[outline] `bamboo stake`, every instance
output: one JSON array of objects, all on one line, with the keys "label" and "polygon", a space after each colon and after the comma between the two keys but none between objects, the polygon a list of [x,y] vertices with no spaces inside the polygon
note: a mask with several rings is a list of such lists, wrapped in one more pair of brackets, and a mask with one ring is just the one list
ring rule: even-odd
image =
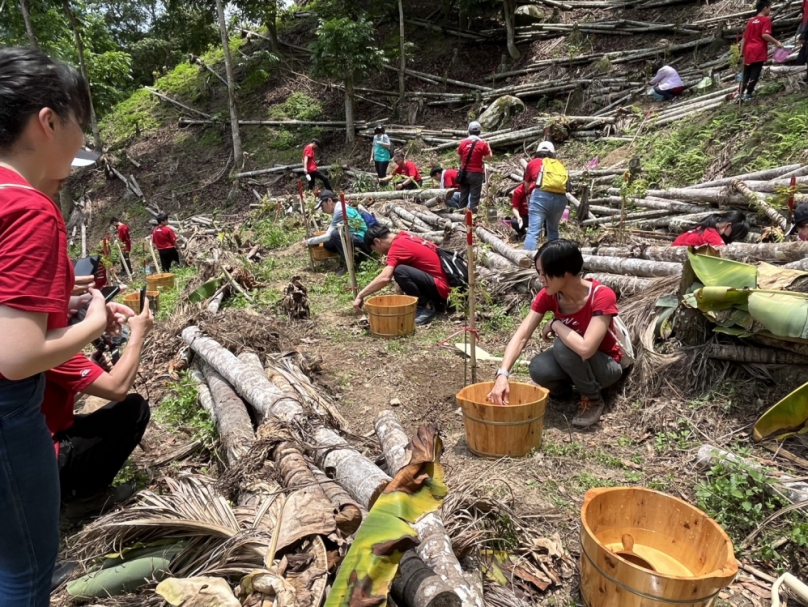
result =
[{"label": "bamboo stake", "polygon": [[788,223],[786,218],[767,203],[764,196],[750,190],[746,184],[739,180],[734,180],[732,183],[733,188],[745,196],[753,205],[757,207],[770,219],[778,226],[786,231]]},{"label": "bamboo stake", "polygon": [[469,332],[471,379],[472,384],[477,383],[476,333],[476,304],[475,300],[476,290],[475,263],[473,241],[473,231],[472,210],[467,208],[466,213],[467,239],[468,279],[469,315],[468,325]]},{"label": "bamboo stake", "polygon": [[152,238],[147,236],[147,241],[148,241],[151,254],[154,264],[154,274],[161,272],[161,266],[158,262],[156,254],[153,245]]},{"label": "bamboo stake", "polygon": [[81,257],[87,257],[86,229],[86,225],[83,220],[80,226],[81,236]]},{"label": "bamboo stake", "polygon": [[134,280],[132,273],[128,263],[127,263],[122,250],[118,241],[116,241],[115,244],[119,253],[120,258],[125,269],[127,275],[131,284]]},{"label": "bamboo stake", "polygon": [[150,87],[143,87],[148,91],[154,95],[171,103],[186,110],[190,111],[203,117],[210,120],[212,116],[183,104],[161,93]]},{"label": "bamboo stake", "polygon": [[254,301],[252,297],[233,277],[227,270],[223,265],[222,270],[225,275],[232,286],[240,293],[251,303]]},{"label": "bamboo stake", "polygon": [[358,293],[358,289],[354,266],[354,258],[353,241],[351,235],[344,192],[340,192],[340,201],[342,209],[343,223],[343,228],[341,234],[343,241],[343,249],[345,253],[345,260],[348,270],[351,290],[355,298]]}]

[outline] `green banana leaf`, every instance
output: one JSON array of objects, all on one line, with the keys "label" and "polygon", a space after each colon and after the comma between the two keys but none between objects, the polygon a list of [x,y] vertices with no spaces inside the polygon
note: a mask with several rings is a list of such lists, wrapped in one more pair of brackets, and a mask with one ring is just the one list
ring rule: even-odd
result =
[{"label": "green banana leaf", "polygon": [[212,297],[221,286],[223,279],[221,278],[215,278],[206,282],[188,296],[189,300],[194,303],[198,303],[204,301],[209,298]]},{"label": "green banana leaf", "polygon": [[688,251],[688,256],[691,266],[699,280],[706,287],[724,287],[738,289],[751,289],[757,287],[757,270],[756,266],[722,258],[696,254]]},{"label": "green banana leaf", "polygon": [[748,311],[754,319],[774,335],[802,339],[808,339],[808,298],[806,294],[789,292],[768,292],[758,291],[750,294],[748,301]]},{"label": "green banana leaf", "polygon": [[713,286],[709,287],[705,286],[694,293],[698,308],[703,311],[716,311],[729,309],[741,305],[745,305],[751,291],[719,286]]},{"label": "green banana leaf", "polygon": [[768,439],[782,440],[791,435],[808,433],[808,383],[806,383],[788,395],[764,413],[754,426],[753,437],[756,443]]},{"label": "green banana leaf", "polygon": [[436,425],[426,425],[420,427],[411,442],[411,462],[400,470],[378,498],[357,532],[356,537],[342,564],[324,607],[364,607],[370,605],[383,607],[386,603],[390,584],[395,576],[403,554],[418,543],[417,533],[410,525],[423,515],[439,508],[447,492],[444,482],[444,472],[439,462],[442,446]]}]

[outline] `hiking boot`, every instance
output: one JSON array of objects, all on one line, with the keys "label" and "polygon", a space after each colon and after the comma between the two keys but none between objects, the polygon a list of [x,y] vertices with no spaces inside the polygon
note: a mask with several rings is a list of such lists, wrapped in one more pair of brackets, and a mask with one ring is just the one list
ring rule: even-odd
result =
[{"label": "hiking boot", "polygon": [[343,276],[347,274],[347,269],[345,266],[341,266],[337,271],[336,269],[335,275],[339,277]]},{"label": "hiking boot", "polygon": [[436,310],[428,307],[418,307],[416,311],[415,324],[419,326],[427,325],[433,321],[437,315]]},{"label": "hiking boot", "polygon": [[586,428],[598,422],[605,408],[605,403],[602,398],[592,399],[584,396],[581,400],[578,413],[572,420],[572,426],[579,428]]},{"label": "hiking boot", "polygon": [[127,500],[134,494],[134,485],[131,483],[125,483],[115,487],[111,487],[86,497],[81,497],[73,498],[65,504],[64,514],[67,519],[81,519],[93,516],[98,516],[112,509],[114,506]]},{"label": "hiking boot", "polygon": [[752,95],[747,93],[742,96],[741,100],[745,102],[746,101],[751,101],[752,99]]}]

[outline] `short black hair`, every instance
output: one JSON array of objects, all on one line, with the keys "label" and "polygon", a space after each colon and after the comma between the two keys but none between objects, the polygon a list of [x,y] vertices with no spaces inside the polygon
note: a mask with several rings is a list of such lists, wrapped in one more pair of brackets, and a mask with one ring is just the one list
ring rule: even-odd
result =
[{"label": "short black hair", "polygon": [[757,0],[755,9],[756,13],[760,13],[766,8],[771,6],[771,0]]},{"label": "short black hair", "polygon": [[54,60],[38,49],[25,47],[0,48],[0,149],[9,150],[21,136],[30,118],[44,108],[50,108],[65,122],[74,117],[83,130],[89,122],[91,102],[85,81],[75,69],[59,61]]},{"label": "short black hair", "polygon": [[311,142],[316,144],[319,147],[323,146],[322,145],[320,139],[316,138],[312,138]]},{"label": "short black hair", "polygon": [[732,229],[730,235],[722,235],[722,238],[726,244],[745,239],[749,232],[749,225],[746,217],[744,213],[736,209],[732,209],[723,213],[719,213],[713,214],[705,218],[700,222],[693,225],[690,229],[701,232],[708,228],[716,229],[719,222],[731,224]]},{"label": "short black hair", "polygon": [[440,174],[442,173],[444,169],[440,166],[436,166],[431,169],[430,173],[430,177],[434,177],[436,174]]},{"label": "short black hair", "polygon": [[651,68],[651,72],[655,74],[663,67],[664,67],[664,62],[661,60],[657,60],[652,63]]},{"label": "short black hair", "polygon": [[394,155],[393,153],[393,158],[404,158],[405,156],[403,151],[401,150],[395,150]]},{"label": "short black hair", "polygon": [[156,217],[158,224],[168,221],[169,217],[167,213],[161,213]]},{"label": "short black hair", "polygon": [[366,247],[370,248],[374,245],[374,241],[377,239],[381,240],[387,237],[390,233],[390,229],[381,224],[375,224],[367,229],[364,238],[364,243]]},{"label": "short black hair", "polygon": [[116,217],[113,216],[110,220],[110,225],[120,222],[120,219]]},{"label": "short black hair", "polygon": [[575,276],[581,273],[583,266],[583,258],[577,243],[567,239],[557,239],[547,242],[539,248],[534,258],[534,264],[538,271],[538,263],[541,259],[543,273],[550,277],[562,277],[567,273]]}]

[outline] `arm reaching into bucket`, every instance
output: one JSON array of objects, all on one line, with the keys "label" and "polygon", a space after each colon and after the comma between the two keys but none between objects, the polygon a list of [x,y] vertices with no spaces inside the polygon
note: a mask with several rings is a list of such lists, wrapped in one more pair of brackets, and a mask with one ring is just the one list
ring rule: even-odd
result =
[{"label": "arm reaching into bucket", "polygon": [[386,266],[382,272],[375,278],[363,289],[359,292],[353,303],[353,307],[358,314],[361,310],[364,304],[364,300],[367,296],[377,292],[387,286],[393,279],[394,266]]},{"label": "arm reaching into bucket", "polygon": [[521,324],[509,342],[504,354],[503,361],[500,369],[507,373],[498,373],[494,386],[488,396],[489,402],[496,405],[509,405],[509,386],[508,375],[530,339],[542,321],[544,315],[531,310]]}]

